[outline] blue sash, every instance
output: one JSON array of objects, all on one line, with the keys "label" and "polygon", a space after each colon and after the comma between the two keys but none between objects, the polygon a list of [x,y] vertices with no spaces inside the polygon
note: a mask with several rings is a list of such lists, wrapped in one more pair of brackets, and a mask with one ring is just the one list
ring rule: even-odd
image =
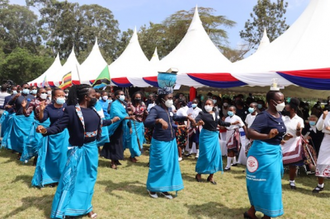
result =
[{"label": "blue sash", "polygon": [[[141,150],[140,152],[139,144],[140,142],[141,149],[142,149],[144,141],[145,141],[144,132],[144,126],[143,122],[131,121],[132,123],[132,134],[128,136],[130,136],[130,141],[129,148],[131,155],[131,157],[137,157],[141,155]],[[139,142],[138,144],[138,140]]]},{"label": "blue sash", "polygon": [[283,174],[282,154],[280,145],[271,145],[265,142],[257,140],[254,140],[252,145],[248,153],[246,175],[247,189],[250,202],[255,208],[256,210],[261,212],[270,217],[275,217],[283,215],[282,193],[282,189],[281,178]]},{"label": "blue sash", "polygon": [[130,148],[131,142],[131,137],[133,133],[131,134],[130,135],[130,130],[128,126],[128,124],[129,120],[124,120],[123,122],[122,120],[123,126],[122,125],[123,133],[123,149],[126,150],[128,148]]},{"label": "blue sash", "polygon": [[0,120],[1,130],[0,137],[3,137],[6,129],[7,127],[7,122],[9,117],[9,113],[8,111],[4,111],[4,112],[1,117]]},{"label": "blue sash", "polygon": [[36,167],[34,175],[32,181],[32,186],[41,187],[48,184],[60,182],[59,181],[62,173],[66,163],[67,157],[69,134],[67,129],[66,129],[60,133],[54,135],[50,135],[43,138],[43,143],[42,147],[38,150],[38,158]]},{"label": "blue sash", "polygon": [[147,181],[147,189],[153,192],[157,192],[178,191],[184,188],[179,164],[178,159],[178,152],[176,139],[167,142],[165,141],[159,141],[152,138],[151,146],[150,151],[150,164],[148,176]]},{"label": "blue sash", "polygon": [[199,157],[197,161],[195,171],[200,174],[213,174],[219,171],[223,171],[223,166],[221,153],[219,141],[219,133],[216,131],[211,131],[204,129],[202,129],[200,133],[199,140]]},{"label": "blue sash", "polygon": [[27,142],[24,148],[23,147],[23,152],[20,160],[23,162],[26,162],[33,157],[37,155],[38,155],[38,150],[42,147],[43,143],[43,136],[36,132],[36,128],[40,125],[44,126],[45,128],[49,127],[50,123],[50,120],[48,119],[42,123],[37,120],[35,120],[30,128],[30,131]]},{"label": "blue sash", "polygon": [[[106,143],[109,143],[110,141],[109,137],[109,133],[108,126],[102,126],[101,131],[102,129],[101,136],[100,140],[97,141],[97,146],[102,146]],[[105,119],[110,119],[110,117],[106,117]]]},{"label": "blue sash", "polygon": [[16,113],[11,113],[13,114],[6,114],[6,116],[3,115],[1,118],[4,117],[2,123],[1,127],[1,131],[3,131],[3,137],[1,143],[1,147],[3,147],[11,150],[12,148],[10,140],[10,135],[12,131],[14,118],[15,114]]},{"label": "blue sash", "polygon": [[26,146],[28,142],[31,128],[32,123],[33,125],[34,117],[34,113],[32,112],[29,117],[27,117],[23,115],[17,115],[13,116],[13,123],[11,133],[9,133],[10,142],[12,149],[12,150],[16,151],[20,153],[23,153],[24,149]]},{"label": "blue sash", "polygon": [[73,147],[68,152],[68,159],[60,179],[53,201],[52,205],[51,218],[63,218],[65,215],[70,216],[78,216],[88,214],[93,208],[91,203],[94,191],[94,187],[97,175],[98,159],[98,150],[96,141],[86,143],[80,147]]}]

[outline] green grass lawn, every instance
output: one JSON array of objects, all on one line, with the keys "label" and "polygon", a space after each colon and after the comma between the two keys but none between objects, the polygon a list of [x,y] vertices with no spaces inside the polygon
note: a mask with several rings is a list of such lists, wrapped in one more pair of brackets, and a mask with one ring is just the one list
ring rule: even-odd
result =
[{"label": "green grass lawn", "polygon": [[[172,200],[168,200],[162,197],[155,199],[149,197],[145,187],[148,171],[147,163],[149,158],[147,152],[138,159],[138,163],[134,164],[128,161],[129,153],[126,149],[124,160],[117,170],[110,169],[108,160],[100,159],[97,179],[93,201],[94,211],[98,214],[98,218],[225,218],[243,218],[243,214],[249,207],[249,201],[247,195],[244,170],[244,166],[233,167],[230,172],[220,173],[215,174],[216,186],[206,182],[206,177],[204,174],[202,183],[197,183],[194,178],[196,173],[194,172],[196,161],[193,157],[186,159],[180,163],[185,189],[179,192],[177,197]],[[49,218],[52,200],[56,188],[47,187],[40,189],[31,187],[31,181],[34,171],[31,160],[27,165],[16,160],[16,155],[5,149],[0,149],[0,166],[1,170],[0,185],[0,218]],[[325,190],[318,195],[311,192],[317,183],[316,176],[306,176],[303,171],[296,179],[297,190],[290,190],[288,183],[288,174],[286,173],[282,181],[283,186],[284,218],[329,218],[330,196],[330,185],[329,180],[325,180]],[[257,217],[261,218],[262,214],[258,213]]]}]

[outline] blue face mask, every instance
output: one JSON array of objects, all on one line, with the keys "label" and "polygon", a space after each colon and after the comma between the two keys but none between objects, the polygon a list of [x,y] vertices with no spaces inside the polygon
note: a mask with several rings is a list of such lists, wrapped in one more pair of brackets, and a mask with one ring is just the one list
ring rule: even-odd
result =
[{"label": "blue face mask", "polygon": [[16,95],[17,93],[16,89],[15,91],[14,89],[12,92],[13,95]]},{"label": "blue face mask", "polygon": [[61,97],[59,97],[56,99],[56,103],[60,105],[63,105],[65,102],[65,98]]},{"label": "blue face mask", "polygon": [[258,109],[262,109],[262,104],[258,104]]},{"label": "blue face mask", "polygon": [[235,116],[234,112],[230,111],[227,112],[228,116],[232,117],[234,114]]},{"label": "blue face mask", "polygon": [[192,104],[192,108],[196,108],[197,106],[197,104]]},{"label": "blue face mask", "polygon": [[248,109],[249,113],[252,113],[256,110],[252,107],[251,107]]},{"label": "blue face mask", "polygon": [[119,98],[120,101],[124,101],[125,99],[125,95],[120,95]]},{"label": "blue face mask", "polygon": [[109,102],[112,103],[114,101],[111,99],[109,99]]},{"label": "blue face mask", "polygon": [[30,93],[29,89],[23,89],[22,93],[27,95],[28,94]]},{"label": "blue face mask", "polygon": [[316,125],[316,121],[309,121],[310,126],[315,126]]}]

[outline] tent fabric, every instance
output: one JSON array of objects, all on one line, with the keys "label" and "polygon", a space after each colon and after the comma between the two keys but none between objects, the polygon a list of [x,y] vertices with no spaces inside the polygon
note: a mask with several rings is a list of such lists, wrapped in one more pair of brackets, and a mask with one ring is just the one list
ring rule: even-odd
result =
[{"label": "tent fabric", "polygon": [[80,83],[83,84],[93,84],[95,80],[105,68],[108,64],[107,63],[104,59],[100,51],[97,38],[96,39],[94,45],[91,52],[90,53],[84,62],[80,65],[79,69],[80,79]]},{"label": "tent fabric", "polygon": [[47,69],[44,73],[34,80],[27,83],[33,86],[35,86],[42,87],[45,80],[46,84],[48,82],[46,81],[48,77],[58,71],[62,66],[61,62],[60,61],[59,54],[57,54],[57,55],[51,66]]},{"label": "tent fabric", "polygon": [[139,43],[136,28],[135,28],[134,32],[127,47],[126,47],[124,51],[113,63],[109,65],[109,68],[112,84],[117,86],[124,87],[134,86],[141,87],[147,87],[151,85],[143,80],[143,76],[151,75],[151,71],[149,61],[143,52]]},{"label": "tent fabric", "polygon": [[232,64],[220,51],[214,44],[206,32],[199,17],[197,6],[192,21],[186,34],[176,48],[160,61],[158,70],[164,72],[170,68],[174,68],[178,69],[177,84],[195,87],[210,86],[209,82],[200,77],[202,74],[191,75],[195,73],[212,74],[214,73],[219,74],[224,73],[229,74]]},{"label": "tent fabric", "polygon": [[[330,27],[329,23],[330,17],[330,1],[318,0],[312,0],[302,14],[292,26],[284,33],[262,50],[243,60],[234,63],[233,76],[246,83],[253,86],[268,86],[271,82],[272,78],[277,78],[280,85],[284,86],[293,85],[295,75],[287,76],[284,74],[279,74],[276,72],[297,71],[312,69],[321,69],[329,67],[330,33]],[[313,87],[324,88],[324,84],[320,83]],[[315,82],[322,82],[321,79]]]},{"label": "tent fabric", "polygon": [[62,80],[63,76],[70,72],[71,72],[72,79],[72,83],[75,84],[80,84],[79,67],[80,66],[79,62],[78,62],[74,52],[74,48],[72,48],[72,50],[65,64],[59,69],[52,74],[47,77],[47,83],[51,86],[59,86],[62,82]]},{"label": "tent fabric", "polygon": [[307,70],[293,71],[289,71],[277,72],[279,75],[291,82],[302,87],[319,90],[330,90],[330,68],[324,68],[320,69],[313,69]]},{"label": "tent fabric", "polygon": [[149,63],[152,73],[150,73],[155,75],[153,76],[142,77],[145,82],[154,87],[158,87],[157,76],[157,68],[160,62],[157,50],[157,47],[156,47],[152,57]]}]

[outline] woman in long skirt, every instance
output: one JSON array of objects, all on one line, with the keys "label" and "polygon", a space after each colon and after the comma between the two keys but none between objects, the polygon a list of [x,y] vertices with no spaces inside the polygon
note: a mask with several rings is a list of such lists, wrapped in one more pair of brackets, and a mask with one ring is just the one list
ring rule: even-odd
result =
[{"label": "woman in long skirt", "polygon": [[[70,88],[67,105],[62,116],[53,126],[46,128],[40,126],[36,129],[44,135],[53,135],[61,132],[67,127],[70,136],[69,140],[70,148],[68,152],[68,159],[60,179],[53,201],[51,214],[51,218],[62,218],[66,216],[79,216],[88,214],[89,217],[96,218],[96,215],[93,211],[93,207],[91,203],[94,191],[94,187],[97,175],[98,159],[97,139],[101,137],[101,131],[102,121],[94,107],[97,101],[95,97],[95,91],[90,85],[77,85]],[[118,117],[111,120],[103,120],[103,126],[109,125],[113,122],[118,121]]]},{"label": "woman in long skirt", "polygon": [[195,124],[194,120],[190,117],[181,117],[174,115],[171,109],[173,105],[173,95],[166,90],[159,89],[158,104],[152,108],[145,122],[145,127],[154,127],[154,130],[150,148],[150,164],[147,182],[147,189],[151,198],[158,198],[157,192],[169,199],[174,198],[167,192],[172,191],[178,191],[184,188],[179,164],[178,157],[177,143],[175,137],[175,131],[173,127],[173,120],[178,121],[183,121],[189,119]]},{"label": "woman in long skirt", "polygon": [[[196,119],[197,124],[204,126],[200,133],[199,142],[200,143],[199,148],[200,152],[197,162],[195,170],[197,173],[195,179],[199,182],[201,182],[201,174],[209,174],[207,181],[213,183],[211,184],[216,184],[213,178],[214,173],[219,171],[223,171],[223,166],[221,153],[219,141],[219,133],[217,130],[217,125],[224,126],[228,126],[232,125],[231,123],[223,122],[220,117],[214,110],[214,102],[210,99],[205,102],[204,111],[200,112]],[[239,121],[235,122],[239,124]]]},{"label": "woman in long skirt", "polygon": [[125,124],[125,119],[130,119],[129,115],[127,113],[126,109],[125,96],[123,91],[119,90],[118,89],[115,93],[117,99],[111,104],[110,111],[110,118],[119,117],[121,121],[117,123],[112,124],[109,128],[110,143],[106,143],[102,149],[101,154],[101,156],[107,159],[111,159],[111,168],[113,169],[117,169],[117,165],[121,165],[120,164],[119,160],[123,160],[124,156],[123,137],[124,130],[126,123]]},{"label": "woman in long skirt", "polygon": [[271,217],[277,217],[283,215],[282,192],[281,177],[283,173],[283,168],[281,148],[280,144],[286,131],[286,129],[280,113],[285,107],[284,100],[284,95],[278,91],[269,91],[266,96],[268,104],[268,109],[258,114],[252,125],[248,131],[248,137],[254,140],[252,146],[248,152],[247,159],[246,179],[248,195],[251,206],[249,210],[244,213],[244,218],[258,219],[255,215],[256,211],[260,211],[264,214],[263,218],[268,219]]},{"label": "woman in long skirt", "polygon": [[[67,129],[64,129],[63,131],[57,134],[47,136],[43,138],[43,143],[42,147],[38,150],[38,158],[36,167],[34,175],[32,181],[32,186],[41,187],[51,184],[60,182],[59,181],[62,173],[66,163],[67,157],[69,134]],[[60,88],[55,88],[52,93],[52,97],[54,101],[54,103],[45,107],[44,104],[40,106],[39,121],[42,122],[50,119],[51,127],[62,117],[63,117],[65,105],[65,93]]]},{"label": "woman in long skirt", "polygon": [[143,144],[145,140],[144,135],[144,125],[143,123],[148,113],[146,106],[142,100],[142,94],[141,92],[137,92],[133,94],[132,99],[132,103],[127,106],[128,110],[131,110],[133,116],[134,114],[135,118],[136,119],[131,121],[131,127],[132,133],[131,133],[128,146],[131,154],[130,160],[135,163],[137,162],[136,156],[137,158],[141,155],[143,147]]},{"label": "woman in long skirt", "polygon": [[326,178],[330,177],[330,146],[329,148],[330,140],[330,115],[327,110],[322,113],[324,114],[319,118],[319,119],[316,126],[318,130],[323,132],[324,136],[319,150],[319,156],[318,154],[316,169],[315,174],[318,178],[318,185],[314,188],[313,193],[318,193],[324,189],[324,178]]},{"label": "woman in long skirt", "polygon": [[295,98],[291,98],[289,103],[287,104],[283,113],[283,121],[286,127],[287,133],[291,137],[287,141],[283,141],[282,144],[283,164],[289,166],[289,184],[291,189],[296,189],[295,179],[296,175],[296,170],[297,166],[301,166],[304,165],[303,148],[303,144],[301,134],[302,128],[304,128],[304,120],[297,115],[298,108],[300,101]]},{"label": "woman in long skirt", "polygon": [[32,165],[36,165],[37,160],[38,156],[38,150],[42,147],[43,141],[43,139],[41,135],[36,132],[37,125],[41,125],[45,127],[49,127],[50,123],[49,120],[47,120],[39,121],[39,117],[40,109],[41,105],[47,106],[50,102],[51,101],[47,99],[47,93],[45,89],[44,88],[40,88],[37,93],[37,97],[30,102],[28,105],[26,101],[22,102],[23,114],[27,117],[29,117],[33,112],[34,116],[34,120],[30,127],[30,130],[28,138],[27,143],[23,149],[23,152],[20,160],[23,162],[27,163],[27,161],[33,157],[35,157]]}]

